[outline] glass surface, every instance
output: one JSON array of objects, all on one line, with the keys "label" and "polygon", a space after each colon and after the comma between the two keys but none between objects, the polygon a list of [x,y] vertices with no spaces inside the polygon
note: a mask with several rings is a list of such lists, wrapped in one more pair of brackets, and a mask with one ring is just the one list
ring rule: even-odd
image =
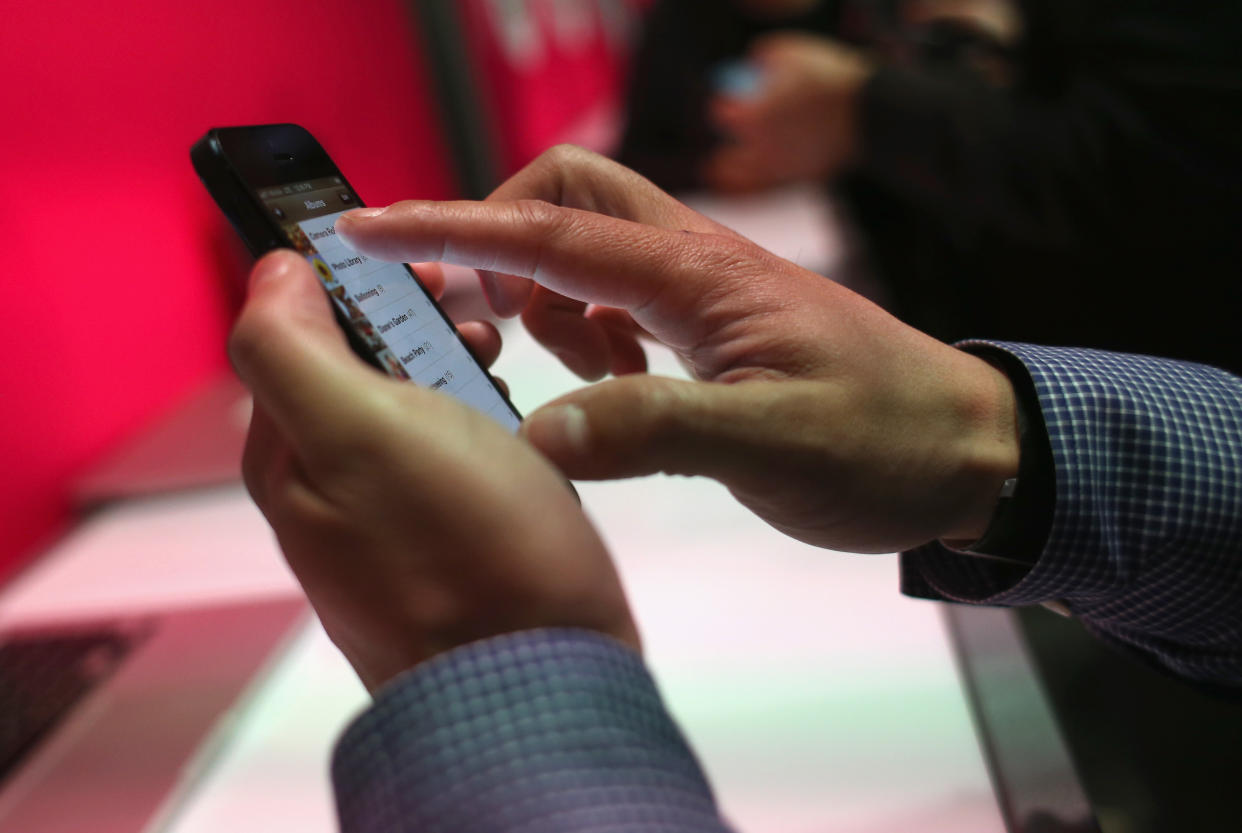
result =
[{"label": "glass surface", "polygon": [[361,203],[340,177],[327,177],[309,181],[260,189],[257,196],[280,225],[290,246],[308,259],[341,314],[389,375],[448,393],[515,432],[521,420],[461,340],[451,322],[444,317],[404,264],[382,263],[353,251],[336,235],[334,224],[339,215]]}]

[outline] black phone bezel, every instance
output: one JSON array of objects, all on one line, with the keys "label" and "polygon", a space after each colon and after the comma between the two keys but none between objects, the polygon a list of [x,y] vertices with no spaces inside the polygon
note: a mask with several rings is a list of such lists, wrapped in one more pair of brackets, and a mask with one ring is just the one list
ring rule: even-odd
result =
[{"label": "black phone bezel", "polygon": [[[358,208],[366,204],[320,144],[305,128],[295,124],[271,124],[209,129],[191,148],[191,161],[197,173],[252,255],[257,258],[274,249],[291,246],[280,226],[259,201],[256,193],[259,189],[337,176],[356,198]],[[433,296],[428,292],[408,265],[402,265],[444,321],[450,324],[460,343],[517,419],[523,418],[503,387],[498,384]],[[330,306],[353,351],[374,368],[387,374],[382,364],[334,302]]]}]

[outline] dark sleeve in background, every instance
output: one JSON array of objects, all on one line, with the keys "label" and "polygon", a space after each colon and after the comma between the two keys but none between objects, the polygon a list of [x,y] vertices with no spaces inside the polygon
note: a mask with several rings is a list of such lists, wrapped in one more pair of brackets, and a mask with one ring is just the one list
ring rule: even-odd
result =
[{"label": "dark sleeve in background", "polygon": [[643,174],[666,190],[683,190],[699,186],[699,165],[716,141],[704,115],[709,93],[708,74],[712,64],[741,52],[745,39],[735,15],[726,8],[714,11],[702,0],[663,0],[649,11],[633,61],[626,97],[626,122],[621,141],[614,155],[617,160]]},{"label": "dark sleeve in background", "polygon": [[1234,329],[1239,310],[1238,264],[1242,259],[1242,95],[1242,6],[1213,2],[1058,2],[1024,3],[1027,31],[1013,89],[1000,89],[954,68],[890,67],[880,70],[865,89],[862,107],[865,157],[845,189],[902,318],[944,340],[983,336],[1151,353],[1240,368],[1238,338],[1224,345],[1219,334]]}]

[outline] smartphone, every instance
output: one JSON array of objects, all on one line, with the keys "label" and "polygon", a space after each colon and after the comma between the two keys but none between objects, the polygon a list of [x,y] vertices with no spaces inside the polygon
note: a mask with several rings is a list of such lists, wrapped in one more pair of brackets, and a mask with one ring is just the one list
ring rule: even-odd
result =
[{"label": "smartphone", "polygon": [[344,245],[333,228],[339,214],[364,204],[318,142],[302,127],[290,124],[213,128],[191,148],[191,161],[204,184],[255,258],[278,247],[292,248],[306,258],[318,276],[354,352],[387,375],[448,393],[515,432],[521,420],[518,412],[408,266],[371,260]]}]

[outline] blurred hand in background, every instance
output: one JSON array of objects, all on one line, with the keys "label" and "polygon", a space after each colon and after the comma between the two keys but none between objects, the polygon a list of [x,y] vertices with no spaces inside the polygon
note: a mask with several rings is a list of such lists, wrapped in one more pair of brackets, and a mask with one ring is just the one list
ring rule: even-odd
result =
[{"label": "blurred hand in background", "polygon": [[823,181],[840,171],[856,154],[859,144],[857,102],[860,90],[872,71],[870,60],[859,50],[820,36],[797,33],[777,33],[757,40],[747,58],[758,75],[757,89],[749,95],[719,94],[709,103],[709,115],[725,140],[704,162],[703,180],[712,187],[727,192],[752,191],[796,181]]},{"label": "blurred hand in background", "polygon": [[950,22],[988,38],[999,45],[1012,46],[1018,41],[1022,30],[1021,13],[1011,0],[908,0],[900,7],[900,18],[905,25],[922,26],[939,22]]}]

